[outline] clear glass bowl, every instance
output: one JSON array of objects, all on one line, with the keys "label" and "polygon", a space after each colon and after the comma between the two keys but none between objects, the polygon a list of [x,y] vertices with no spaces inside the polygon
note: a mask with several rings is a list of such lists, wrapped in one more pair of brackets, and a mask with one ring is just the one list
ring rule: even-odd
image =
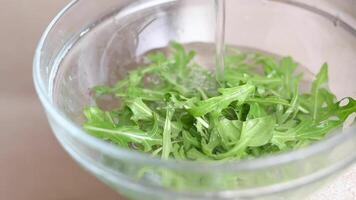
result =
[{"label": "clear glass bowl", "polygon": [[[34,81],[38,94],[47,114],[51,126],[57,138],[72,157],[93,174],[119,192],[132,199],[300,199],[312,192],[351,164],[356,159],[356,126],[337,131],[324,140],[302,149],[251,160],[245,160],[228,163],[207,163],[186,161],[162,160],[143,154],[118,147],[95,138],[85,133],[80,126],[83,120],[82,111],[84,106],[93,103],[90,97],[90,87],[99,84],[112,84],[129,70],[141,55],[152,49],[166,46],[172,39],[183,43],[196,42],[213,42],[215,25],[214,0],[98,0],[82,1],[73,1],[58,14],[46,30],[39,44],[34,61]],[[307,67],[312,73],[316,73],[321,65],[327,60],[330,68],[330,88],[339,97],[356,95],[356,4],[350,0],[341,1],[335,0],[296,1],[270,0],[227,0],[227,26],[226,35],[228,44],[256,49],[279,55],[291,55],[302,65]]]}]

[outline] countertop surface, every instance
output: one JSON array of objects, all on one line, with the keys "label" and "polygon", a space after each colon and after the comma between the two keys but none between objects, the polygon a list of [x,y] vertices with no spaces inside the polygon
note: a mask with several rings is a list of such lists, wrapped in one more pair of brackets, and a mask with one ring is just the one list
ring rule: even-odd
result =
[{"label": "countertop surface", "polygon": [[[32,59],[38,39],[51,18],[69,1],[65,0],[1,0],[0,13],[0,22],[1,26],[0,37],[0,92],[0,120],[1,124],[0,141],[0,200],[112,200],[119,200],[123,198],[78,166],[62,149],[54,137],[49,127],[42,109],[34,91],[32,81]],[[351,200],[356,199],[356,166],[352,166],[337,179],[313,195],[309,200]]]}]

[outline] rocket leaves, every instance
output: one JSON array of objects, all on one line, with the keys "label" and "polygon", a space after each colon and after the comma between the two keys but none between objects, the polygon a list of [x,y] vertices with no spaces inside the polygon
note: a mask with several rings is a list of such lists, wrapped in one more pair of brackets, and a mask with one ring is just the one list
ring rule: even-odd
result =
[{"label": "rocket leaves", "polygon": [[[234,51],[226,56],[225,83],[219,85],[214,77],[213,73],[196,63],[194,59],[196,54],[194,51],[187,52],[182,45],[172,41],[170,53],[157,52],[147,55],[148,64],[130,71],[125,78],[119,81],[114,86],[100,85],[92,89],[95,97],[103,95],[111,95],[120,102],[118,107],[109,111],[105,111],[96,106],[91,106],[84,109],[83,113],[86,120],[83,127],[87,132],[94,136],[122,147],[144,152],[166,159],[170,158],[196,160],[230,160],[261,156],[275,152],[291,150],[322,139],[335,129],[342,126],[344,122],[352,113],[356,112],[356,102],[352,97],[347,97],[340,101],[328,89],[328,65],[324,64],[312,83],[310,92],[302,93],[299,84],[303,77],[295,72],[298,65],[291,57],[284,57],[280,59],[267,55]],[[221,85],[225,88],[218,88]]]}]

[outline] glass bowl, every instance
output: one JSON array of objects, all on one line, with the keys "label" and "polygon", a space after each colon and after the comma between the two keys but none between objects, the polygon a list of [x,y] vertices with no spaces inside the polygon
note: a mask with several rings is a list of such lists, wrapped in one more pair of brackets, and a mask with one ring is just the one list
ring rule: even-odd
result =
[{"label": "glass bowl", "polygon": [[[100,84],[112,84],[125,75],[127,71],[139,63],[140,57],[150,50],[166,46],[172,40],[190,44],[206,57],[212,56],[211,45],[214,41],[215,16],[214,0],[95,0],[82,1],[76,0],[67,5],[52,21],[40,41],[35,56],[33,73],[36,90],[45,110],[54,133],[67,152],[81,165],[115,190],[132,199],[274,199],[302,199],[353,163],[356,157],[356,127],[352,126],[344,130],[339,130],[331,134],[324,140],[301,149],[251,160],[244,160],[226,163],[211,163],[157,159],[148,155],[121,148],[92,137],[81,129],[83,107],[94,102],[90,97],[90,87]],[[356,58],[356,5],[353,1],[321,0],[310,1],[306,0],[291,1],[275,0],[227,0],[226,44],[268,52],[277,55],[291,55],[311,72],[316,73],[324,62],[329,62],[330,89],[339,97],[348,96],[356,97]],[[212,57],[206,64],[211,65],[215,61]]]}]

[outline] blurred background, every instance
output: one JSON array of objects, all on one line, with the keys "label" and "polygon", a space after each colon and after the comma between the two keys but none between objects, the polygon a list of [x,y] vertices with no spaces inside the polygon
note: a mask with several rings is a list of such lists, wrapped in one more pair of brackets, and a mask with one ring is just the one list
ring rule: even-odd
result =
[{"label": "blurred background", "polygon": [[64,151],[59,145],[52,134],[34,90],[32,80],[32,61],[36,45],[42,33],[50,21],[69,0],[0,0],[0,89],[0,122],[1,126],[0,139],[0,200],[109,200],[120,200],[121,198],[113,191],[80,168]]},{"label": "blurred background", "polygon": [[[56,141],[48,125],[41,107],[34,90],[32,80],[32,61],[36,45],[42,33],[50,21],[69,0],[0,0],[0,89],[0,122],[1,126],[0,139],[0,200],[112,200],[123,200],[120,196],[79,167],[64,151]],[[354,166],[332,183],[316,193],[310,200],[353,200],[356,196],[356,167]]]}]

